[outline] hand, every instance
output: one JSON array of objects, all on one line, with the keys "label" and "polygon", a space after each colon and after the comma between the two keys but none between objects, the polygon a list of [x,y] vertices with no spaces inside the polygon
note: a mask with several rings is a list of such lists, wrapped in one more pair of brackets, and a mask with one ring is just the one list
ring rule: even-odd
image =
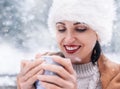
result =
[{"label": "hand", "polygon": [[44,70],[48,70],[56,73],[58,76],[54,75],[56,76],[46,75],[39,75],[38,78],[45,89],[77,89],[77,84],[76,73],[73,68],[70,59],[60,58],[62,57],[56,56],[52,56],[53,60],[61,65],[62,65],[62,66],[47,64],[43,63],[42,66],[42,67]]},{"label": "hand", "polygon": [[37,79],[37,76],[43,73],[43,71],[41,67],[41,65],[43,62],[44,61],[40,59],[40,55],[38,56],[37,54],[36,58],[37,59],[33,61],[25,60],[21,62],[21,70],[17,77],[17,89],[35,89],[35,88],[34,84]]}]

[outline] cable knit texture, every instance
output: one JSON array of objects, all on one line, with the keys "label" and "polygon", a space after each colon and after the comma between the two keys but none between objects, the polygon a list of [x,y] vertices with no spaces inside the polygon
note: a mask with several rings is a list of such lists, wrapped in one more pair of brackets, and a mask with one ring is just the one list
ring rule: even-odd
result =
[{"label": "cable knit texture", "polygon": [[77,74],[78,88],[79,89],[103,89],[101,88],[100,75],[97,64],[95,65],[93,65],[90,61],[90,63],[78,65],[73,65],[73,67]]}]

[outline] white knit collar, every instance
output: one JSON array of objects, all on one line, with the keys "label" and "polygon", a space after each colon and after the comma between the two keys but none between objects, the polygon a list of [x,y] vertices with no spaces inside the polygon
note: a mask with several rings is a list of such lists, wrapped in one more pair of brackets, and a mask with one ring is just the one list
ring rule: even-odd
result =
[{"label": "white knit collar", "polygon": [[73,67],[77,74],[77,77],[83,78],[89,76],[93,75],[95,67],[97,67],[97,65],[93,65],[92,62],[88,62],[90,63],[77,65],[73,64]]},{"label": "white knit collar", "polygon": [[90,76],[92,77],[91,81],[89,81],[89,84],[87,89],[96,89],[97,86],[100,81],[100,76],[98,66],[96,61],[95,65],[91,64],[93,63],[91,62],[86,64],[74,65],[73,63],[73,67],[77,74],[77,78],[82,78]]}]

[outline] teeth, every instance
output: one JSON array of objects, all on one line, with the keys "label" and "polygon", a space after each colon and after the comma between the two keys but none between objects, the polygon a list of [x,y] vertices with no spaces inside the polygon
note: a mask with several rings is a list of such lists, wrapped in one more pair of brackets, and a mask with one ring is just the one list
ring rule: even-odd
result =
[{"label": "teeth", "polygon": [[66,49],[69,50],[75,50],[79,48],[77,47],[67,47],[66,45]]}]

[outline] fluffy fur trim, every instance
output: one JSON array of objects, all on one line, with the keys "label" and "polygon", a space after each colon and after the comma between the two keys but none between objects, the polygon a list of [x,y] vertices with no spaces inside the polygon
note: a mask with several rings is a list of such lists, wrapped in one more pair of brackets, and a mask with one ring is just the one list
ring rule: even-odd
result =
[{"label": "fluffy fur trim", "polygon": [[115,11],[116,9],[114,4],[114,0],[53,0],[53,3],[50,10],[48,18],[48,25],[49,29],[53,36],[55,36],[55,26],[56,22],[62,21],[65,20],[72,21],[83,22],[87,24],[94,30],[98,33],[99,36],[101,41],[99,42],[103,45],[105,45],[109,42],[110,42],[112,35],[113,22],[115,18],[115,13],[116,15]]}]

